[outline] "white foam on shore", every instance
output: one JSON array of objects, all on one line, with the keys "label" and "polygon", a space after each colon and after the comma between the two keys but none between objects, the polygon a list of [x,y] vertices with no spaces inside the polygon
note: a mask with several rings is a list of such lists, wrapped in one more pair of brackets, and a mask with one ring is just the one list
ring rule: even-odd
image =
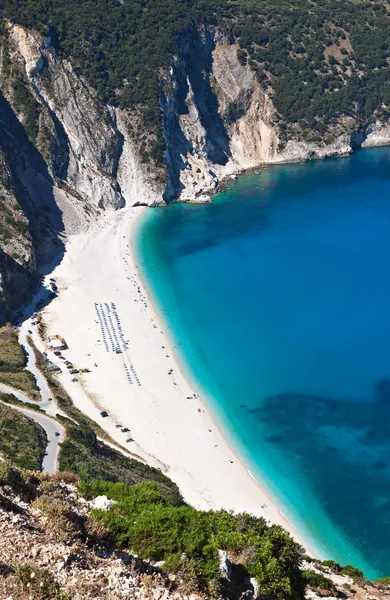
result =
[{"label": "white foam on shore", "polygon": [[[186,501],[200,509],[231,509],[237,512],[246,511],[280,524],[290,531],[299,542],[303,540],[269,495],[247,469],[218,428],[204,402],[194,391],[182,373],[175,357],[169,337],[165,334],[137,271],[132,250],[132,240],[136,218],[145,208],[130,208],[106,215],[90,231],[70,237],[63,261],[48,277],[55,277],[60,294],[43,312],[48,335],[58,333],[66,339],[69,349],[64,354],[76,367],[87,367],[92,372],[80,375],[77,383],[71,381],[72,377],[64,368],[60,380],[78,408],[101,425],[122,446],[164,472],[177,483]],[[123,353],[117,354],[105,346],[94,303],[114,303],[130,358],[141,385],[130,383],[124,365]],[[131,433],[123,433],[114,426],[118,423],[129,428]],[[99,413],[104,410],[109,413],[109,418],[102,418]],[[34,340],[42,350],[42,345],[34,331]],[[318,554],[304,544],[312,555]],[[134,441],[125,443],[130,436]]]}]

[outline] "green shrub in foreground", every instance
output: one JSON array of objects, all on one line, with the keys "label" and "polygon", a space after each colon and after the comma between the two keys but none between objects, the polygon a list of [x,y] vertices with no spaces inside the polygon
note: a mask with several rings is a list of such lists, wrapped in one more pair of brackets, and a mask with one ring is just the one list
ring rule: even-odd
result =
[{"label": "green shrub in foreground", "polygon": [[305,585],[309,585],[316,588],[319,588],[335,592],[336,590],[335,586],[331,580],[323,575],[310,570],[302,570],[302,577]]},{"label": "green shrub in foreground", "polygon": [[299,569],[302,558],[302,548],[279,526],[268,526],[265,520],[245,513],[238,515],[222,510],[215,512],[201,511],[186,505],[173,505],[159,491],[156,483],[145,483],[129,487],[123,484],[97,481],[79,484],[80,493],[88,498],[104,494],[117,502],[110,511],[95,510],[94,515],[102,521],[115,540],[116,544],[130,549],[145,559],[164,560],[167,572],[182,572],[190,562],[192,572],[197,571],[201,588],[210,589],[219,578],[218,550],[227,550],[232,562],[242,566],[241,573],[257,578],[262,594],[277,599],[302,598],[302,581]]}]

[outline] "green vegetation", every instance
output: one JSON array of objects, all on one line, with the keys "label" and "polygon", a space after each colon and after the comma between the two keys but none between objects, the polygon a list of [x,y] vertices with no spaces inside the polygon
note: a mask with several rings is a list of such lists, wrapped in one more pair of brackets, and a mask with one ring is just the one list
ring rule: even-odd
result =
[{"label": "green vegetation", "polygon": [[[152,145],[142,151],[142,160],[161,162],[164,150],[159,103],[163,69],[172,64],[172,56],[178,52],[178,38],[193,25],[217,26],[224,30],[231,43],[239,41],[238,59],[253,69],[264,88],[271,88],[286,138],[292,132],[317,139],[344,116],[364,120],[376,113],[384,117],[388,116],[390,104],[389,66],[390,50],[388,39],[390,20],[390,8],[384,1],[348,0],[297,0],[292,4],[286,0],[207,0],[85,0],[81,2],[74,0],[5,0],[0,15],[50,35],[61,56],[71,59],[77,69],[96,89],[104,101],[114,105],[137,108],[146,129],[154,132]],[[38,107],[20,82],[14,91],[27,116],[29,135],[34,138]]]},{"label": "green vegetation", "polygon": [[80,483],[79,488],[82,495],[89,499],[103,493],[116,501],[111,510],[107,511],[96,510],[92,513],[101,520],[119,546],[131,549],[144,558],[164,561],[164,570],[179,573],[181,577],[195,577],[200,591],[206,591],[214,595],[223,590],[224,580],[220,578],[218,550],[227,550],[233,566],[232,578],[238,586],[246,574],[255,577],[259,583],[261,596],[275,599],[302,598],[303,586],[299,568],[302,557],[302,548],[279,526],[268,526],[265,520],[245,513],[234,515],[226,511],[208,512],[198,510],[186,505],[176,506],[160,493],[155,483],[146,483],[129,487],[120,483],[97,482]]},{"label": "green vegetation", "polygon": [[33,410],[37,412],[46,413],[38,405],[32,402],[24,402],[20,401],[17,397],[12,394],[8,394],[0,392],[0,400],[5,403],[26,408]]},{"label": "green vegetation", "polygon": [[26,359],[23,350],[18,341],[16,329],[10,326],[5,326],[0,329],[0,367],[7,366],[11,366],[14,368],[24,368],[26,364]]},{"label": "green vegetation", "polygon": [[171,480],[158,470],[126,456],[98,440],[92,428],[86,423],[76,425],[66,419],[59,419],[66,428],[66,440],[62,443],[59,461],[60,471],[71,471],[77,473],[82,480],[89,481],[95,479],[102,479],[113,482],[122,482],[128,485],[136,484],[147,481],[155,482],[162,496],[168,501],[175,505],[182,503],[181,495],[176,485]]},{"label": "green vegetation", "polygon": [[390,583],[390,576],[387,576],[385,577],[380,578],[374,581],[377,583],[379,583],[385,585],[389,585]]},{"label": "green vegetation", "polygon": [[[98,544],[101,551],[124,548],[136,553],[142,560],[161,561],[158,567],[164,573],[176,573],[176,579],[170,581],[170,589],[184,595],[199,593],[204,597],[235,599],[247,597],[248,577],[256,578],[259,588],[259,596],[265,600],[304,600],[306,586],[327,591],[333,596],[340,595],[335,585],[323,574],[301,569],[303,559],[321,565],[305,556],[301,548],[281,526],[269,526],[265,520],[245,513],[236,515],[224,510],[207,512],[195,509],[183,503],[177,503],[163,493],[156,482],[147,482],[130,486],[123,483],[102,480],[82,481],[73,473],[60,473],[54,476],[20,470],[7,462],[0,462],[0,505],[7,510],[16,510],[17,506],[9,492],[15,493],[41,513],[45,520],[45,530],[54,540],[67,544]],[[29,588],[29,593],[42,599],[51,598],[65,600],[50,573],[37,569],[32,563],[23,563],[13,573],[25,590]],[[115,501],[109,510],[94,509],[88,514],[78,510],[75,495],[58,482],[77,484],[80,497],[90,500],[104,494]],[[220,550],[226,551],[228,577],[221,573]],[[332,561],[324,562],[337,572],[344,569]]]},{"label": "green vegetation", "polygon": [[333,592],[336,596],[336,590],[335,586],[331,580],[325,576],[321,574],[307,569],[302,571],[302,577],[305,584],[315,588],[319,588]]},{"label": "green vegetation", "polygon": [[28,394],[31,399],[36,400],[40,399],[37,385],[33,376],[30,372],[25,369],[27,362],[25,354],[21,346],[18,341],[17,330],[11,326],[7,325],[0,328],[0,382],[7,384]]},{"label": "green vegetation", "polygon": [[8,406],[0,403],[0,454],[9,459],[16,465],[25,469],[40,470],[47,444],[47,438],[45,430],[37,423],[31,419]]},{"label": "green vegetation", "polygon": [[23,114],[24,120],[24,128],[31,141],[35,142],[38,134],[38,123],[40,112],[40,106],[31,93],[26,85],[21,79],[16,79],[13,84],[13,99],[15,107]]},{"label": "green vegetation", "polygon": [[21,496],[24,500],[29,501],[34,500],[37,494],[36,486],[38,482],[36,475],[29,472],[25,472],[14,466],[8,461],[0,461],[0,487],[8,487],[15,493]]},{"label": "green vegetation", "polygon": [[337,573],[349,576],[355,579],[358,578],[364,578],[364,574],[361,570],[349,565],[344,566],[344,567],[332,560],[326,560],[321,563],[322,565],[330,568]]},{"label": "green vegetation", "polygon": [[384,116],[388,115],[387,107],[390,103],[389,68],[388,59],[390,55],[388,40],[390,14],[387,4],[380,2],[363,2],[327,0],[320,2],[296,2],[292,5],[284,1],[271,4],[257,0],[245,3],[245,9],[232,28],[244,53],[244,58],[257,73],[264,86],[273,88],[275,105],[283,122],[307,134],[312,131],[318,135],[324,134],[328,126],[344,116],[362,119],[369,117],[376,111]]}]

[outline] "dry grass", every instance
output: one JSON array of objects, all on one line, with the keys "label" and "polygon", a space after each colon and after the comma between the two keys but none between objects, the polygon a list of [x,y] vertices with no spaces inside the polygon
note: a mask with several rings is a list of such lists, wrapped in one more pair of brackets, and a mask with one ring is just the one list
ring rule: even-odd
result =
[{"label": "dry grass", "polygon": [[38,401],[40,400],[40,396],[37,385],[33,376],[29,371],[24,370],[22,371],[9,372],[7,371],[0,371],[0,382],[4,383],[24,392],[33,400]]},{"label": "dry grass", "polygon": [[[40,487],[40,496],[31,504],[34,508],[40,510],[46,521],[45,528],[46,532],[54,536],[57,541],[66,541],[78,538],[84,533],[83,519],[78,516],[56,492],[56,482],[49,482]],[[41,492],[45,489],[45,493]]]},{"label": "dry grass", "polygon": [[0,382],[11,386],[24,392],[33,400],[38,401],[40,398],[38,388],[36,384],[34,376],[30,372],[25,369],[26,363],[26,357],[21,345],[19,343],[16,328],[7,325],[0,328]]},{"label": "dry grass", "polygon": [[0,328],[0,366],[6,366],[18,368],[24,368],[26,361],[25,356],[21,347],[18,341],[17,331],[14,327],[7,325]]}]

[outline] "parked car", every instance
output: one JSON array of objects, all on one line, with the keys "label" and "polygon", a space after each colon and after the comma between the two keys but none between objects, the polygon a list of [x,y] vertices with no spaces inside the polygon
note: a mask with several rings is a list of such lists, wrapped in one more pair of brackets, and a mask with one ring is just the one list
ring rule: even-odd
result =
[{"label": "parked car", "polygon": [[108,417],[108,413],[106,411],[102,411],[100,414],[100,416],[104,418],[107,417]]},{"label": "parked car", "polygon": [[129,443],[134,441],[133,438],[129,437],[130,438],[126,439],[126,443]]},{"label": "parked car", "polygon": [[69,370],[75,368],[72,366],[74,365],[70,363],[66,365],[66,368],[69,369]]},{"label": "parked car", "polygon": [[74,379],[73,377],[71,381],[74,382],[78,382],[78,380],[75,376]]},{"label": "parked car", "polygon": [[123,426],[120,424],[116,424],[116,428],[120,428]]},{"label": "parked car", "polygon": [[28,333],[31,334],[33,333],[32,330],[28,330]]},{"label": "parked car", "polygon": [[60,433],[59,432],[55,432],[55,436],[58,437],[60,436]]},{"label": "parked car", "polygon": [[125,427],[126,428],[122,428],[121,431],[124,432],[129,432],[130,431],[129,428]]},{"label": "parked car", "polygon": [[60,351],[54,351],[54,355],[59,356],[61,354]]},{"label": "parked car", "polygon": [[79,370],[77,369],[71,369],[70,372],[70,374],[75,374],[79,373]]},{"label": "parked car", "polygon": [[54,399],[52,397],[48,397],[48,401],[52,401]]},{"label": "parked car", "polygon": [[71,365],[71,362],[68,360],[66,360],[64,364],[67,365]]}]

